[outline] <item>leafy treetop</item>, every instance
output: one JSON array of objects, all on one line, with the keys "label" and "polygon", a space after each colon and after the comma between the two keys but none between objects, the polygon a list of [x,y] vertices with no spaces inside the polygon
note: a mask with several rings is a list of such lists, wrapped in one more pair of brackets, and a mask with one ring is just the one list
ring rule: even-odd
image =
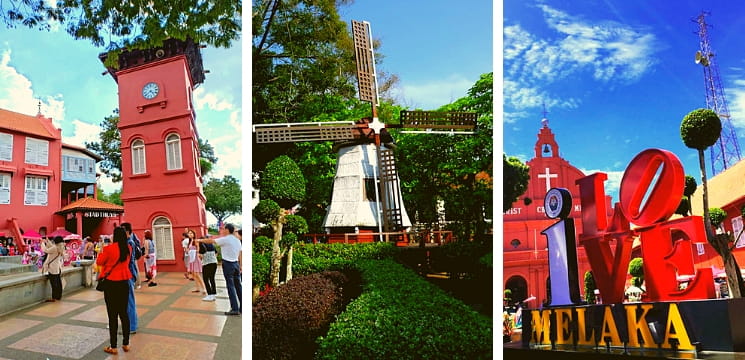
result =
[{"label": "leafy treetop", "polygon": [[720,136],[722,127],[721,121],[715,112],[710,109],[697,109],[692,111],[683,118],[680,128],[681,137],[687,147],[699,150],[703,150],[714,144]]},{"label": "leafy treetop", "polygon": [[54,24],[61,24],[74,39],[90,40],[95,46],[112,50],[124,48],[151,48],[161,46],[164,40],[171,38],[182,40],[189,38],[195,42],[218,47],[229,47],[232,41],[240,38],[242,2],[231,0],[188,0],[172,1],[162,0],[140,1],[104,1],[74,0],[41,1],[19,0],[0,0],[0,18],[9,28],[19,25],[49,31]]}]

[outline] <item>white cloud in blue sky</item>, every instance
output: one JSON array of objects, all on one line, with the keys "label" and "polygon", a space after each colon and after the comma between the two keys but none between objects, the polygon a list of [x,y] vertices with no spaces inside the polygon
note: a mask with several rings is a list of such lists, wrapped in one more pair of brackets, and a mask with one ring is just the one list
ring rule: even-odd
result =
[{"label": "white cloud in blue sky", "polygon": [[654,53],[660,51],[662,47],[654,34],[645,28],[636,27],[609,20],[589,21],[556,9],[543,3],[536,6],[542,11],[544,24],[551,30],[550,35],[536,36],[519,24],[506,24],[504,28],[504,54],[505,72],[504,100],[509,109],[505,114],[505,121],[513,122],[521,118],[522,110],[536,107],[545,102],[548,107],[576,108],[581,103],[580,99],[566,98],[564,94],[554,94],[547,90],[552,83],[572,77],[588,76],[601,84],[626,83],[636,81],[655,66]]}]

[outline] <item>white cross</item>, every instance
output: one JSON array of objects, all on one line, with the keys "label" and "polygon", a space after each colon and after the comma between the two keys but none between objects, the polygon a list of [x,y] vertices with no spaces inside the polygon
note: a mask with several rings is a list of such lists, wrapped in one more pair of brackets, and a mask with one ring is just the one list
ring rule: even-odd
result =
[{"label": "white cross", "polygon": [[548,192],[551,188],[551,183],[550,179],[553,178],[558,178],[558,174],[551,174],[549,168],[547,168],[549,167],[545,168],[545,174],[538,174],[538,178],[545,178],[546,180],[546,192]]}]

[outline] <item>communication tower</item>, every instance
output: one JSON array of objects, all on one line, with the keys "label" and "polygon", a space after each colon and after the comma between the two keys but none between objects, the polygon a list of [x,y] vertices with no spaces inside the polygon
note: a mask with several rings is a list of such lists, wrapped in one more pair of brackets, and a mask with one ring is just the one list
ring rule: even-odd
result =
[{"label": "communication tower", "polygon": [[692,20],[698,24],[699,48],[695,55],[695,62],[702,66],[705,84],[706,106],[719,115],[722,123],[722,129],[720,137],[715,145],[711,147],[710,156],[712,167],[712,176],[725,170],[741,160],[740,149],[735,131],[730,119],[730,115],[722,86],[715,54],[711,47],[705,16],[710,14],[703,12]]}]

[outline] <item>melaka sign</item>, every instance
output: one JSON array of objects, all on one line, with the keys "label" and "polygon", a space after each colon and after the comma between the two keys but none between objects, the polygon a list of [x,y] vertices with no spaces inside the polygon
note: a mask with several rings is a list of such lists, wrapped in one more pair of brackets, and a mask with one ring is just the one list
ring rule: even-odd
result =
[{"label": "melaka sign", "polygon": [[[701,216],[690,216],[673,220],[668,220],[674,213],[682,197],[685,184],[685,174],[680,160],[671,152],[659,149],[647,149],[638,154],[627,167],[620,186],[620,202],[616,204],[612,215],[606,214],[604,182],[608,176],[603,173],[596,173],[577,180],[580,191],[582,227],[579,243],[584,247],[597,285],[604,303],[622,303],[624,298],[624,286],[634,238],[640,238],[647,293],[650,301],[675,301],[714,298],[715,292],[711,268],[694,270],[691,241],[705,241],[704,223]],[[542,232],[548,239],[552,298],[558,294],[557,302],[552,300],[551,305],[579,305],[576,257],[570,249],[574,247],[574,219],[565,219],[571,207],[571,197],[566,189],[552,189],[547,193],[545,206],[549,217],[562,219]],[[589,341],[584,327],[585,311],[578,308],[539,310],[532,310],[532,343],[544,343],[541,334],[552,317],[557,327],[556,340],[561,341],[570,337],[579,342]],[[639,330],[647,345],[649,337],[645,331],[645,315],[652,305],[625,305],[623,329],[628,329],[629,339],[635,339]],[[691,346],[676,304],[670,304],[665,329],[665,339],[676,337],[683,349]],[[616,323],[606,307],[602,315],[602,332],[617,346]],[[684,290],[678,289],[677,275],[696,275]],[[577,331],[570,336],[565,325],[570,319]],[[615,250],[610,247],[615,241]]]}]

